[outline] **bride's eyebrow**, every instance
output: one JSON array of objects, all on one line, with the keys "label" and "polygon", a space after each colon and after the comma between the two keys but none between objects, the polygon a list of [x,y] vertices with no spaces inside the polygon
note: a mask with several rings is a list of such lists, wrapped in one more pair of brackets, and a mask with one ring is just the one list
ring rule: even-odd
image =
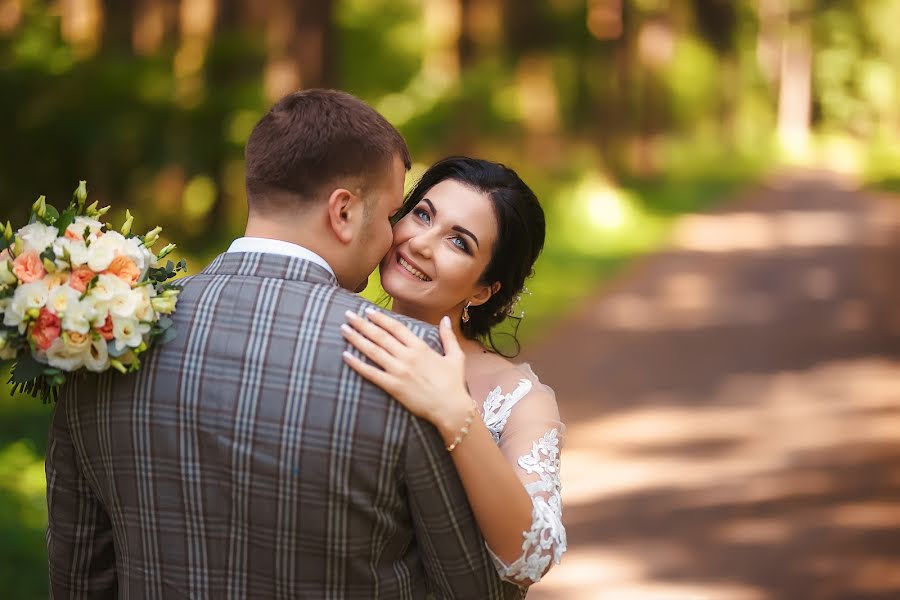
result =
[{"label": "bride's eyebrow", "polygon": [[[481,247],[478,240],[474,233],[461,226],[455,225],[451,228],[456,231],[464,234],[469,236],[475,243],[476,247]],[[437,216],[437,211],[433,203],[427,198],[422,197],[422,202],[427,204],[431,212],[435,216]]]}]

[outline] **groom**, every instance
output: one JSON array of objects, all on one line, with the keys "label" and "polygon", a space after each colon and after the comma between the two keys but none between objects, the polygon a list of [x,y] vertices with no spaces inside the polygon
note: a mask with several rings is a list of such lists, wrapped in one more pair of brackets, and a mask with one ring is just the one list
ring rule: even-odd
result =
[{"label": "groom", "polygon": [[[360,289],[393,240],[389,218],[400,206],[409,156],[401,135],[370,107],[348,94],[312,89],[285,97],[257,124],[246,146],[246,183],[249,207],[248,231],[201,273],[185,280],[175,316],[177,339],[149,354],[140,373],[77,379],[63,391],[52,422],[46,464],[48,490],[50,587],[54,598],[425,598],[520,598],[519,589],[498,579],[449,456],[436,430],[346,368],[340,356],[346,346],[339,332],[346,310],[361,313],[369,304],[348,290]],[[406,319],[413,331],[439,349],[438,336],[432,327]]]}]

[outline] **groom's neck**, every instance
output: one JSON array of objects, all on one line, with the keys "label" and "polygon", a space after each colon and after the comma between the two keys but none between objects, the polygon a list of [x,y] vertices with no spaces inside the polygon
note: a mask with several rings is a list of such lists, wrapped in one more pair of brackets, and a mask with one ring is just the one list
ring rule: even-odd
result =
[{"label": "groom's neck", "polygon": [[324,232],[318,231],[311,227],[309,221],[300,223],[296,219],[284,214],[281,218],[270,217],[266,218],[250,215],[244,235],[248,237],[252,237],[279,240],[299,245],[317,254],[326,260],[329,264],[333,264],[333,252]]}]

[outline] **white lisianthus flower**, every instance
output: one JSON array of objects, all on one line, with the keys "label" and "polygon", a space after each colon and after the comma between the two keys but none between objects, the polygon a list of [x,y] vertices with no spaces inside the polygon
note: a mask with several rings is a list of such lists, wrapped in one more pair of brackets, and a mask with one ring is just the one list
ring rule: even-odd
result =
[{"label": "white lisianthus flower", "polygon": [[148,324],[140,324],[134,317],[120,318],[113,317],[113,327],[114,345],[116,353],[121,353],[127,348],[131,348],[138,347],[143,341],[143,334],[148,332],[150,328]]},{"label": "white lisianthus flower", "polygon": [[18,230],[17,237],[23,241],[25,252],[33,251],[39,254],[43,252],[58,238],[58,230],[54,227],[37,222],[28,225]]},{"label": "white lisianthus flower", "polygon": [[[90,343],[71,345],[66,343],[63,335],[54,340],[46,352],[46,362],[51,366],[66,371],[72,371],[76,370],[84,365],[90,349]],[[88,336],[80,336],[83,338],[90,340]]]},{"label": "white lisianthus flower", "polygon": [[14,293],[12,300],[8,308],[4,313],[4,325],[11,326],[19,326],[20,330],[24,330],[24,325],[25,313],[31,309],[39,309],[46,305],[49,297],[50,290],[44,280],[40,280],[19,286]]},{"label": "white lisianthus flower", "polygon": [[107,343],[102,339],[92,339],[90,349],[86,355],[85,360],[85,367],[90,371],[99,373],[107,370],[110,366]]},{"label": "white lisianthus flower", "polygon": [[140,293],[135,290],[128,289],[127,291],[115,294],[109,302],[109,311],[113,318],[130,318],[134,317],[137,310],[140,305],[142,299]]},{"label": "white lisianthus flower", "polygon": [[48,297],[47,308],[62,318],[66,313],[70,306],[78,304],[80,295],[77,291],[67,285],[61,285],[51,290]]},{"label": "white lisianthus flower", "polygon": [[97,234],[103,226],[99,221],[83,216],[75,217],[75,221],[66,228],[66,233],[69,237],[84,240],[84,231],[88,228],[89,232],[88,241],[92,242],[97,239]]},{"label": "white lisianthus flower", "polygon": [[110,303],[115,296],[126,293],[131,289],[129,285],[119,278],[108,274],[100,274],[95,285],[91,290],[90,294],[95,300],[105,303]]},{"label": "white lisianthus flower", "polygon": [[63,329],[82,334],[87,334],[91,327],[91,323],[96,319],[97,303],[93,298],[88,297],[83,300],[78,300],[74,303],[70,303],[61,321]]}]

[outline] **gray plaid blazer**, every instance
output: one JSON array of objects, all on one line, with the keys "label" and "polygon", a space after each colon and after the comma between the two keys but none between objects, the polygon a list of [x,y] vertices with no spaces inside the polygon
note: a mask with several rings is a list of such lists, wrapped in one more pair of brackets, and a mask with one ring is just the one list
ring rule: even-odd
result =
[{"label": "gray plaid blazer", "polygon": [[[347,309],[360,313],[371,304],[339,287],[333,276],[320,266],[298,258],[262,253],[229,253],[218,256],[201,274],[184,279],[175,317],[177,339],[148,353],[139,373],[93,375],[71,381],[62,392],[51,427],[46,462],[49,519],[48,546],[51,595],[56,598],[362,598],[519,598],[524,592],[498,580],[453,465],[437,431],[350,370],[340,358],[346,345],[339,332]],[[440,340],[433,327],[405,318],[406,325],[437,349]]]}]

